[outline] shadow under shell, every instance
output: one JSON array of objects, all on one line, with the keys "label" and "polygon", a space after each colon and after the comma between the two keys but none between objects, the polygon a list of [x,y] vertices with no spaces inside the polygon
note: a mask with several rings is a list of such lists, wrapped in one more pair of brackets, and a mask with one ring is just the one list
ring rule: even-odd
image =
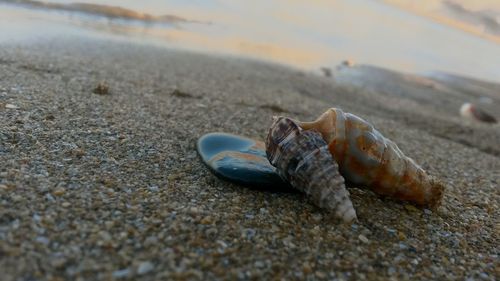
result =
[{"label": "shadow under shell", "polygon": [[255,188],[269,191],[284,192],[293,192],[296,191],[277,174],[275,168],[269,162],[266,156],[265,146],[263,142],[254,140],[244,137],[226,133],[210,133],[200,137],[197,143],[197,150],[202,160],[216,176],[241,185],[250,186]]}]

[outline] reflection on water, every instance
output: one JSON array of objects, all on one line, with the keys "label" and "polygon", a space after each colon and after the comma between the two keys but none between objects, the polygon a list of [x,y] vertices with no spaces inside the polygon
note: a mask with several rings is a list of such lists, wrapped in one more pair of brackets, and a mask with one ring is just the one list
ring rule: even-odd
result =
[{"label": "reflection on water", "polygon": [[[54,0],[49,3],[33,1],[12,1],[0,0],[0,43],[18,40],[34,40],[76,33],[88,36],[102,36],[124,40],[132,40],[171,47],[254,57],[292,65],[297,67],[318,69],[323,66],[333,67],[345,59],[352,59],[357,62],[377,65],[410,72],[447,71],[499,81],[500,66],[495,61],[500,55],[499,40],[488,38],[455,24],[445,25],[446,19],[437,20],[434,14],[429,17],[424,16],[422,11],[411,13],[401,8],[406,0],[390,0],[386,2],[398,2],[396,6],[387,4],[383,1],[342,0],[336,1],[277,0],[273,1],[255,0],[251,2],[227,0],[169,1],[141,1],[125,0],[83,1],[79,3],[72,1]],[[431,1],[439,4],[440,0]]]},{"label": "reflection on water", "polygon": [[196,22],[174,15],[166,14],[158,16],[125,8],[119,6],[115,6],[91,3],[81,3],[83,2],[71,3],[43,2],[34,0],[0,0],[0,2],[33,9],[44,9],[50,11],[62,11],[78,13],[108,18],[109,19],[118,19],[139,21],[145,23],[168,23],[172,24],[186,22]]},{"label": "reflection on water", "polygon": [[402,0],[382,0],[385,2],[392,5],[420,15],[442,24],[448,25],[457,29],[500,43],[500,1],[496,0],[482,0],[478,1],[464,0],[430,0],[424,1]]}]

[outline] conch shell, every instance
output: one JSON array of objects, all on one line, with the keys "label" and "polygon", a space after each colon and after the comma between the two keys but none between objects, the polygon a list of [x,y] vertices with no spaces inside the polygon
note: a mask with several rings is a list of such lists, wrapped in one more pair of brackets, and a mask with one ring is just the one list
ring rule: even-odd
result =
[{"label": "conch shell", "polygon": [[306,131],[299,127],[296,122],[288,118],[283,117],[279,117],[274,120],[266,140],[266,154],[271,164],[276,167],[279,175],[297,189],[306,193],[317,206],[331,211],[345,222],[350,222],[356,219],[356,214],[344,184],[344,178],[339,174],[338,167],[328,150],[327,144],[320,134],[314,130]]},{"label": "conch shell", "polygon": [[315,122],[297,122],[299,126],[306,130],[315,130],[321,133],[328,146],[330,152],[339,166],[341,174],[350,182],[371,188],[374,192],[384,195],[391,196],[398,199],[412,202],[423,207],[436,207],[441,201],[444,187],[442,183],[430,176],[410,158],[404,155],[395,143],[385,137],[371,125],[364,120],[350,113],[345,113],[340,109],[332,108],[323,113]]},{"label": "conch shell", "polygon": [[[340,109],[332,108],[323,113],[315,122],[302,122],[283,117],[277,118],[270,129],[266,144],[267,156],[272,165],[276,167],[281,176],[296,188],[304,191],[309,194],[318,194],[335,192],[339,194],[327,196],[333,200],[332,206],[343,206],[339,202],[349,202],[342,204],[352,206],[345,189],[343,177],[350,183],[365,186],[380,194],[411,202],[422,207],[435,208],[440,204],[444,188],[443,184],[430,176],[410,158],[404,155],[394,142],[386,138],[371,125],[362,119],[352,114],[345,113]],[[320,151],[329,151],[331,158],[324,156]],[[295,171],[306,166],[308,173]],[[322,142],[316,139],[317,134],[321,134]],[[342,214],[346,209],[337,209],[337,213]],[[325,206],[326,197],[321,199],[321,204]],[[313,202],[321,206],[319,201],[313,198]],[[320,189],[314,192],[313,188]]]}]

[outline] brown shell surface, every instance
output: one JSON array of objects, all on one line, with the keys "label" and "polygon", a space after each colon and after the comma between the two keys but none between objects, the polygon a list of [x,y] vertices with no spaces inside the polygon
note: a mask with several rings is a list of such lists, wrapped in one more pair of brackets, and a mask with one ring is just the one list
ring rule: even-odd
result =
[{"label": "brown shell surface", "polygon": [[429,207],[436,207],[441,201],[443,190],[443,185],[428,174],[410,158],[404,155],[395,143],[385,137],[371,125],[362,119],[352,114],[346,113],[336,108],[331,108],[324,113],[314,122],[295,122],[305,130],[314,130],[319,132],[327,143],[330,152],[340,167],[340,172],[349,182],[366,186],[370,188],[377,193],[393,197],[401,200],[410,201],[418,205]]},{"label": "brown shell surface", "polygon": [[287,181],[295,188],[303,192],[319,207],[327,209],[346,222],[349,222],[356,219],[356,214],[344,183],[344,179],[338,171],[338,167],[328,149],[327,143],[323,139],[320,133],[313,130],[307,131],[302,130],[293,120],[283,117],[278,117],[274,122],[270,129],[266,142],[266,150],[267,156],[271,164],[275,166],[281,177]]}]

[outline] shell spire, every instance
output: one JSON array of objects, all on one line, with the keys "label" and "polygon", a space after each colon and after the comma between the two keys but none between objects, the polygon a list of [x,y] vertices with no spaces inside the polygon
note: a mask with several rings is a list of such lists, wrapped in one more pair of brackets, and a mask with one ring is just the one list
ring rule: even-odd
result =
[{"label": "shell spire", "polygon": [[344,179],[340,174],[338,170],[338,166],[329,151],[328,146],[321,134],[313,130],[303,130],[294,120],[284,117],[275,117],[274,121],[269,131],[266,142],[266,154],[271,164],[276,167],[280,176],[287,181],[295,188],[305,193],[311,199],[313,203],[332,212],[335,216],[340,218],[345,222],[350,222],[357,219],[355,210],[349,197],[349,192],[345,189]]},{"label": "shell spire", "polygon": [[340,168],[340,173],[350,182],[370,187],[374,192],[402,200],[409,201],[421,206],[433,208],[439,205],[443,196],[444,185],[434,178],[430,176],[410,158],[404,155],[395,143],[385,137],[371,125],[364,120],[352,114],[345,113],[340,109],[332,108],[323,113],[315,122],[296,122],[303,130],[311,130],[319,132],[328,145],[328,149]]}]

